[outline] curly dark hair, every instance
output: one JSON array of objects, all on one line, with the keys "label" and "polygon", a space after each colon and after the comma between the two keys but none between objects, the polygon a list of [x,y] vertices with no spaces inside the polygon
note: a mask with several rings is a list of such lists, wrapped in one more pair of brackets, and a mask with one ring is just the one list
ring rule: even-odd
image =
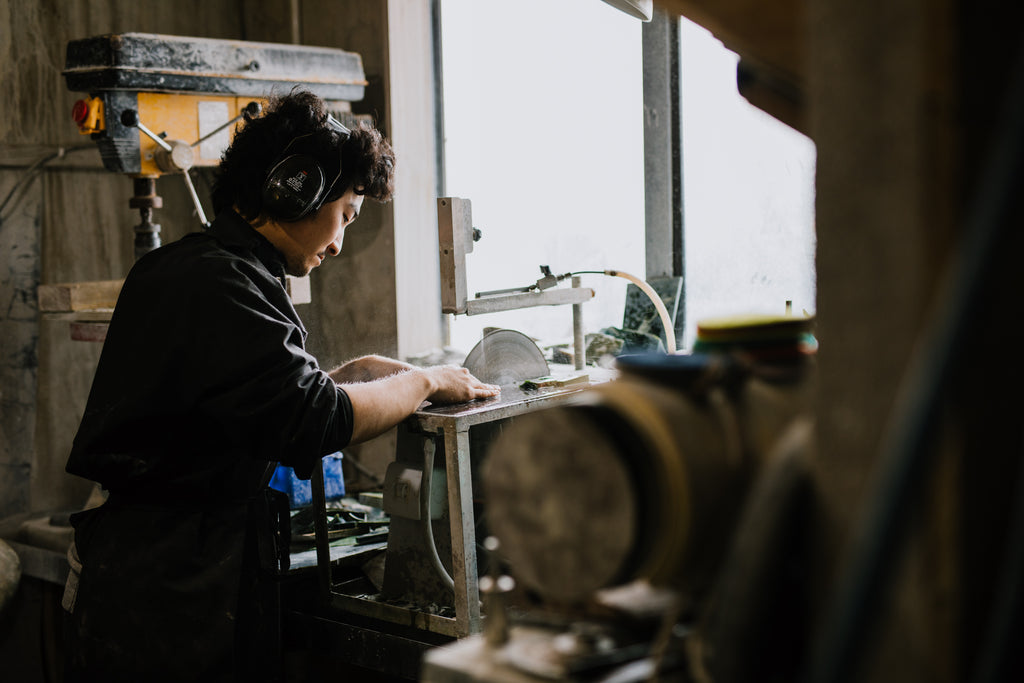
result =
[{"label": "curly dark hair", "polygon": [[352,187],[358,193],[381,202],[389,201],[394,193],[394,177],[395,157],[391,146],[376,128],[362,123],[353,127],[347,140],[328,125],[328,115],[323,100],[309,91],[295,90],[286,95],[271,97],[263,115],[248,122],[237,132],[231,144],[224,153],[215,175],[213,191],[213,207],[216,214],[234,206],[245,219],[252,221],[268,218],[264,215],[261,190],[268,172],[282,157],[287,147],[289,153],[311,154],[323,167],[329,178],[335,176],[340,161],[343,172],[324,203],[334,201]]}]

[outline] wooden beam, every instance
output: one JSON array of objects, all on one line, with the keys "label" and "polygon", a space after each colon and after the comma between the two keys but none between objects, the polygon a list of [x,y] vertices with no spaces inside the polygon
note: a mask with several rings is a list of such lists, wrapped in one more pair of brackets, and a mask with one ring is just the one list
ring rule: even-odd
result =
[{"label": "wooden beam", "polygon": [[90,310],[113,309],[124,281],[116,280],[39,285],[38,291],[39,311],[44,312],[66,313]]},{"label": "wooden beam", "polygon": [[670,13],[683,16],[708,29],[730,49],[753,62],[762,64],[776,72],[777,76],[795,82],[801,82],[805,75],[803,30],[805,9],[803,0],[778,0],[768,3],[757,0],[659,0],[655,3]]},{"label": "wooden beam", "polygon": [[109,327],[109,323],[103,322],[94,322],[72,321],[69,326],[71,339],[75,341],[101,342],[105,341],[106,335]]},{"label": "wooden beam", "polygon": [[739,54],[741,59],[737,69],[737,89],[750,103],[799,131],[808,134],[804,108],[804,94],[806,77],[804,24],[805,0],[778,0],[768,3],[751,0],[660,0],[656,3],[671,15],[683,16],[707,29],[729,49]]},{"label": "wooden beam", "polygon": [[[72,313],[106,311],[112,311],[125,280],[117,280],[40,285],[38,289],[39,311],[43,313]],[[312,301],[309,276],[299,277],[286,276],[286,289],[294,304],[308,304]],[[74,319],[82,319],[79,315]]]}]

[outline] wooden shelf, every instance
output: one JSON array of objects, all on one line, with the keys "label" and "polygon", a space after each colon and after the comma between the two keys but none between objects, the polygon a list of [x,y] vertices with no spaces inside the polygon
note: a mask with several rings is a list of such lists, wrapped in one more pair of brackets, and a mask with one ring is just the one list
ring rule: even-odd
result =
[{"label": "wooden shelf", "polygon": [[[41,284],[38,289],[39,310],[43,313],[70,314],[99,311],[109,311],[114,308],[124,280],[108,280],[104,281],[49,284]],[[109,312],[106,319],[109,320]]]},{"label": "wooden shelf", "polygon": [[[104,341],[110,319],[124,280],[48,284],[39,286],[38,291],[39,310],[44,320],[60,320],[69,322],[71,339],[78,341]],[[286,280],[286,289],[294,304],[311,303],[311,288],[308,276],[299,278],[288,276]]]}]

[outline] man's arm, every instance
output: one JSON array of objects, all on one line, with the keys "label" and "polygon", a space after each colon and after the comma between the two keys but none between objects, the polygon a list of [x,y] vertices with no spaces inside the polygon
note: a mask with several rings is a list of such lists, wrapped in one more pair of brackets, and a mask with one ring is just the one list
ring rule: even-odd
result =
[{"label": "man's arm", "polygon": [[426,400],[439,403],[455,403],[496,396],[500,392],[499,387],[481,382],[474,377],[464,368],[452,366],[441,366],[426,368],[411,367],[406,370],[378,380],[341,384],[352,404],[353,416],[353,431],[350,443],[357,443],[368,440],[391,428],[410,415]]},{"label": "man's arm", "polygon": [[404,362],[376,355],[369,355],[352,360],[332,370],[327,374],[338,384],[343,384],[372,381],[413,369],[415,367]]}]

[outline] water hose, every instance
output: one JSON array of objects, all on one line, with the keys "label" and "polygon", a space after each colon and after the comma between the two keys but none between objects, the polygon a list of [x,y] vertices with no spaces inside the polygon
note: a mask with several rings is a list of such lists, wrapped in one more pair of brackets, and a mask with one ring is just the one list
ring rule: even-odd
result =
[{"label": "water hose", "polygon": [[434,537],[431,516],[431,494],[435,449],[435,442],[433,438],[426,438],[423,450],[424,455],[423,470],[421,481],[420,504],[420,519],[426,544],[429,551],[429,558],[434,568],[444,584],[451,590],[455,590],[454,580],[441,561]]},{"label": "water hose", "polygon": [[673,355],[677,353],[676,342],[674,331],[674,327],[667,310],[661,298],[647,282],[635,276],[620,270],[607,269],[603,271],[576,271],[570,275],[589,274],[601,274],[616,277],[621,277],[636,285],[652,302],[661,320],[666,339],[667,354]]}]

